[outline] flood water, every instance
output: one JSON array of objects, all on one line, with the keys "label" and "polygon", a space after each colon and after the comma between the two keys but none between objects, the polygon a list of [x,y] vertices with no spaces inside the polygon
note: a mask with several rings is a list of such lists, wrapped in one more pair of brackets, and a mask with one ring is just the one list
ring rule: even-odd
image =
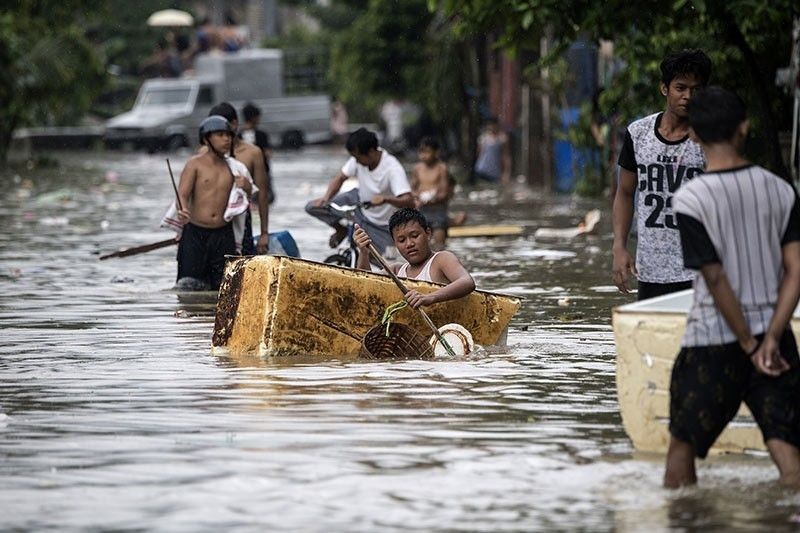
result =
[{"label": "flood water", "polygon": [[[163,156],[133,153],[59,154],[59,168],[0,170],[0,530],[231,531],[521,531],[585,530],[650,531],[695,529],[794,530],[800,526],[800,497],[773,484],[777,474],[767,458],[732,456],[702,462],[699,487],[672,492],[660,489],[663,457],[635,453],[623,430],[616,400],[610,309],[628,300],[610,288],[610,223],[607,209],[597,236],[566,243],[538,243],[531,236],[536,227],[570,227],[588,210],[607,203],[541,196],[521,187],[503,196],[490,191],[459,193],[453,209],[468,211],[471,223],[520,223],[530,232],[523,238],[451,239],[450,246],[471,270],[480,288],[516,294],[527,299],[511,324],[508,348],[465,360],[385,362],[306,358],[263,361],[210,355],[214,299],[171,292],[176,270],[174,247],[124,259],[98,261],[97,254],[170,237],[157,223],[173,196]],[[277,192],[270,228],[291,230],[305,258],[319,260],[329,253],[327,229],[301,211],[306,200],[322,195],[328,180],[346,159],[343,150],[317,146],[297,153],[278,152],[273,165]],[[171,155],[173,168],[179,173],[188,154]]]}]

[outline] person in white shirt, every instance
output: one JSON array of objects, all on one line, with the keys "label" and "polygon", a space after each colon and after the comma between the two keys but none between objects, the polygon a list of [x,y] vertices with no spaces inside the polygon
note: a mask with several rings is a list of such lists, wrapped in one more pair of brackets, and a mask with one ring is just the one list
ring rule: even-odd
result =
[{"label": "person in white shirt", "polygon": [[[393,243],[389,228],[389,219],[398,208],[413,207],[414,200],[406,173],[399,161],[393,156],[378,146],[377,136],[364,128],[359,128],[348,137],[346,147],[351,156],[339,172],[331,181],[324,196],[311,201],[304,207],[307,213],[333,227],[335,231],[329,239],[329,246],[336,247],[347,235],[347,228],[341,224],[341,216],[328,206],[332,202],[341,205],[354,205],[369,201],[370,207],[355,211],[355,221],[369,233],[377,249],[382,253]],[[357,177],[359,187],[343,193],[339,193],[344,182],[351,177]]]}]

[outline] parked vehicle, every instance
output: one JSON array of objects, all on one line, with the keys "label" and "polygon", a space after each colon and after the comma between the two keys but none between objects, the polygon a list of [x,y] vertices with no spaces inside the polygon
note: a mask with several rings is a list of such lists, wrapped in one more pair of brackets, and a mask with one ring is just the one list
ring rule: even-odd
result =
[{"label": "parked vehicle", "polygon": [[107,148],[117,148],[127,145],[152,151],[198,146],[197,127],[213,105],[227,100],[240,111],[246,102],[253,102],[262,109],[261,127],[283,146],[299,147],[306,143],[324,142],[331,139],[330,124],[330,100],[329,95],[285,96],[283,92],[283,78],[282,51],[274,49],[253,49],[225,55],[205,54],[197,57],[192,75],[179,78],[161,78],[144,81],[132,110],[112,118],[106,124],[104,139]]}]

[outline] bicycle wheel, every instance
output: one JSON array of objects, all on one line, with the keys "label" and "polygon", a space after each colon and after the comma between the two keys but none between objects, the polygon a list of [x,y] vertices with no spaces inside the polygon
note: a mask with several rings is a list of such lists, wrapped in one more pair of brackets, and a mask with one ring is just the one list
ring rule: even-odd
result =
[{"label": "bicycle wheel", "polygon": [[338,253],[327,257],[324,259],[324,263],[336,265],[346,267],[350,266],[350,258],[343,254]]}]

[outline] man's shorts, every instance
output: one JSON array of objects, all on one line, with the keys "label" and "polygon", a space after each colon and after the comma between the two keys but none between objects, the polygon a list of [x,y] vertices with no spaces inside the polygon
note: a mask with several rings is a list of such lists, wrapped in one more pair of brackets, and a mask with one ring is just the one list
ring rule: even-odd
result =
[{"label": "man's shorts", "polygon": [[[780,439],[800,448],[800,362],[793,332],[787,328],[780,341],[780,352],[791,368],[776,378],[759,373],[737,342],[723,345],[696,347],[682,347],[673,366],[670,389],[670,433],[676,438],[692,444],[698,457],[705,458],[709,449],[729,422],[735,417],[742,401],[746,403],[759,426],[765,440]],[[763,334],[755,338],[761,341]]]},{"label": "man's shorts", "polygon": [[209,229],[189,223],[184,226],[178,248],[178,272],[177,279],[188,278],[193,278],[206,283],[214,290],[218,289],[222,281],[226,260],[225,255],[237,255],[233,231],[231,222],[220,228]]},{"label": "man's shorts", "polygon": [[420,212],[424,215],[430,226],[433,230],[442,229],[446,230],[448,227],[448,221],[447,206],[444,204],[436,204],[434,205],[425,205],[420,208]]},{"label": "man's shorts", "polygon": [[692,279],[687,281],[667,283],[657,283],[638,281],[638,290],[637,299],[640,301],[680,291],[692,288],[693,284]]}]

